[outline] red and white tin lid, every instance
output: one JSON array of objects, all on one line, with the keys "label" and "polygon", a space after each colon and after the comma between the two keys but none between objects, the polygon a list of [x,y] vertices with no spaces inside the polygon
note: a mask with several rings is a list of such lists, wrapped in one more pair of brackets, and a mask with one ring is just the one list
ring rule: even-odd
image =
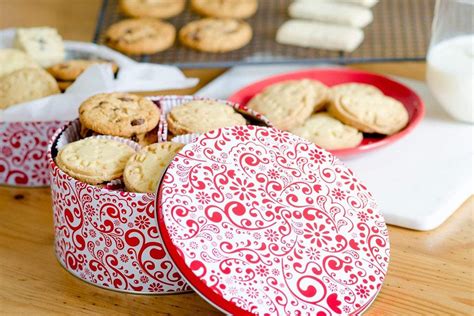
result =
[{"label": "red and white tin lid", "polygon": [[387,227],[371,194],[349,169],[328,152],[292,134],[271,128],[254,126],[238,126],[213,131],[199,137],[196,142],[186,145],[173,161],[164,176],[157,197],[158,224],[166,247],[179,271],[197,292],[216,307],[227,313],[237,315],[316,315],[359,314],[369,307],[381,288],[389,264],[389,244]]}]

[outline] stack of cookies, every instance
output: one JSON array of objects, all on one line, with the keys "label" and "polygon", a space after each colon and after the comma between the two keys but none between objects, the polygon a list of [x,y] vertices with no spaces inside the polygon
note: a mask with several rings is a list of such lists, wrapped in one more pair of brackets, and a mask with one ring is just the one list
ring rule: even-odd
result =
[{"label": "stack of cookies", "polygon": [[[173,46],[176,35],[176,28],[171,24],[162,20],[176,16],[183,12],[186,4],[186,0],[147,0],[143,1],[131,0],[121,0],[119,4],[120,11],[129,18],[118,22],[109,27],[105,35],[105,43],[112,48],[129,55],[141,55],[161,52]],[[191,0],[191,6],[194,11],[205,18],[188,23],[179,31],[179,39],[182,44],[193,49],[205,52],[226,52],[238,49],[248,44],[252,38],[252,30],[249,24],[242,20],[255,14],[258,7],[258,0]]]},{"label": "stack of cookies", "polygon": [[[55,160],[59,168],[72,177],[83,182],[101,187],[115,180],[122,180],[126,190],[133,192],[148,193],[155,193],[161,176],[173,158],[184,145],[170,142],[157,143],[157,127],[160,117],[160,110],[152,101],[136,95],[121,93],[97,94],[83,102],[79,109],[79,119],[81,126],[81,138],[66,145],[58,152]],[[141,150],[137,150],[139,144],[144,146]]]},{"label": "stack of cookies", "polygon": [[264,115],[278,128],[289,131],[310,141],[326,149],[332,150],[356,147],[363,141],[363,133],[391,135],[401,130],[407,125],[409,117],[406,109],[401,102],[385,95],[377,88],[371,85],[360,83],[347,83],[336,85],[330,88],[317,80],[303,79],[286,81],[269,86],[250,100],[247,106]]}]

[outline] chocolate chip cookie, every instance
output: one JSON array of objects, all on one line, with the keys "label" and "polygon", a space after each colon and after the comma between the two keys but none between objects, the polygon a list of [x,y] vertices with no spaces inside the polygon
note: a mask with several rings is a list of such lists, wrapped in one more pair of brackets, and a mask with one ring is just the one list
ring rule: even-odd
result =
[{"label": "chocolate chip cookie", "polygon": [[145,98],[135,95],[123,93],[104,93],[93,96],[82,103],[79,109],[79,118],[82,125],[85,129],[89,129],[99,134],[102,134],[130,138],[139,134],[144,134],[152,130],[157,126],[160,116],[160,111],[156,105],[151,101]]},{"label": "chocolate chip cookie", "polygon": [[140,19],[129,19],[123,20],[112,25],[108,28],[105,34],[105,43],[112,48],[129,55],[153,54],[167,49],[173,45],[175,39],[176,31],[173,25],[156,19],[146,18],[142,18]]},{"label": "chocolate chip cookie", "polygon": [[128,16],[140,18],[143,17],[158,18],[165,19],[173,17],[179,14],[184,10],[185,4],[185,0],[120,0],[119,5],[121,12]]},{"label": "chocolate chip cookie", "polygon": [[59,81],[73,81],[83,73],[86,69],[92,65],[97,64],[111,64],[114,72],[116,72],[118,68],[116,64],[111,62],[100,60],[85,60],[78,59],[74,60],[69,60],[56,64],[52,66],[47,69],[49,73]]},{"label": "chocolate chip cookie", "polygon": [[250,42],[252,38],[252,30],[249,24],[245,22],[233,19],[226,19],[207,18],[195,21],[194,21],[187,24],[180,30],[179,35],[180,42],[189,47],[200,51],[211,52],[226,52],[242,48]]},{"label": "chocolate chip cookie", "polygon": [[234,18],[243,19],[248,18],[255,14],[257,10],[258,6],[258,0],[192,0],[191,3],[193,10],[202,15],[210,17],[225,18]]}]

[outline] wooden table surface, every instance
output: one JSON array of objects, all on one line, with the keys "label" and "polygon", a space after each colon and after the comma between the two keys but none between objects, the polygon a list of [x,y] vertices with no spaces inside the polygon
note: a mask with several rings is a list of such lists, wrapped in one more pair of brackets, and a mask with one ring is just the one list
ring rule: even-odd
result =
[{"label": "wooden table surface", "polygon": [[[0,314],[26,314],[30,315],[51,314],[121,314],[196,315],[221,315],[196,294],[150,296],[122,294],[88,285],[65,271],[55,259],[53,247],[53,229],[50,193],[48,188],[30,189],[0,187]],[[391,260],[388,275],[380,294],[366,315],[390,314],[395,315],[422,314],[474,314],[473,237],[473,222],[474,198],[470,197],[449,220],[436,230],[429,232],[418,232],[390,226]],[[65,39],[91,41],[100,4],[100,0],[0,0],[0,27],[51,25],[57,28]],[[424,78],[425,65],[420,63],[357,64],[351,67],[387,74],[398,75],[420,80]],[[201,78],[200,85],[196,88],[172,92],[184,94],[192,93],[224,71],[220,69],[186,70],[187,75]]]}]

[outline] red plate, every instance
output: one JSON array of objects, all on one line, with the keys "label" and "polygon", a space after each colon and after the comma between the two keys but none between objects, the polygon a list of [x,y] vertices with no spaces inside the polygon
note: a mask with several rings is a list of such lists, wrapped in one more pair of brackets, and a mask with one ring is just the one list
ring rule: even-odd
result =
[{"label": "red plate", "polygon": [[387,228],[372,195],[353,173],[333,155],[300,137],[272,128],[248,125],[219,129],[203,134],[193,143],[186,145],[174,159],[164,175],[157,197],[158,226],[166,248],[180,273],[199,294],[226,313],[234,315],[319,315],[358,314],[366,310],[376,297],[383,283],[389,263],[389,245]]},{"label": "red plate", "polygon": [[415,92],[406,86],[400,83],[380,75],[346,68],[318,68],[308,70],[293,72],[275,76],[257,82],[247,86],[236,92],[227,99],[230,101],[246,105],[251,98],[268,86],[279,82],[288,80],[305,79],[303,78],[318,80],[329,86],[349,82],[354,82],[370,84],[380,89],[386,95],[394,98],[402,102],[409,114],[409,123],[402,131],[390,136],[380,136],[365,134],[362,142],[358,147],[338,150],[330,150],[334,154],[340,156],[352,155],[357,153],[369,151],[394,142],[410,133],[421,121],[425,112],[425,108],[422,100]]}]

